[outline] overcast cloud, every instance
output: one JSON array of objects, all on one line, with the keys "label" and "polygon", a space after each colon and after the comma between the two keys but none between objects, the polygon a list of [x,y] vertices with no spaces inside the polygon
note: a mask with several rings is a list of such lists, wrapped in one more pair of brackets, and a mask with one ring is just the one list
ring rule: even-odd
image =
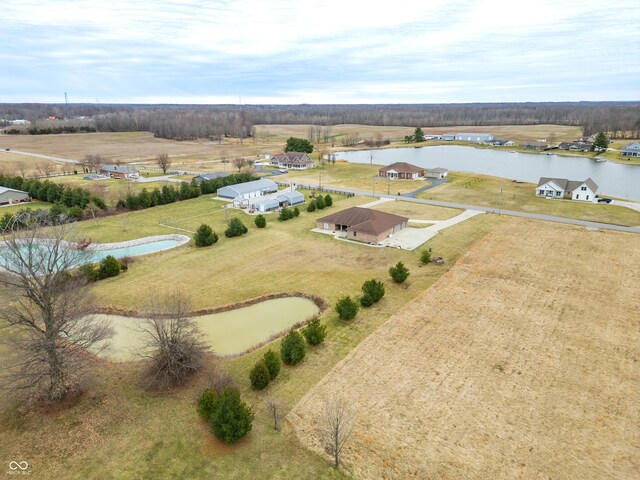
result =
[{"label": "overcast cloud", "polygon": [[276,0],[214,1],[125,0],[0,1],[1,22],[0,31],[0,102],[62,102],[67,91],[71,102],[132,103],[239,103],[283,103],[402,103],[627,100],[640,100],[640,8],[637,1],[454,0],[403,0],[388,2],[337,0],[292,2]]}]

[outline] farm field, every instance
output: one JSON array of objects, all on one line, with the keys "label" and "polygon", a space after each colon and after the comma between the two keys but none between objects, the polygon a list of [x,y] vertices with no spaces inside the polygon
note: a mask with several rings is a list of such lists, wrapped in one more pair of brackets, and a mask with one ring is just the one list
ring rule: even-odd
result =
[{"label": "farm field", "polygon": [[640,278],[640,240],[634,235],[589,230],[512,218],[479,241],[436,284],[407,305],[357,347],[303,398],[288,417],[302,442],[319,455],[324,453],[316,432],[316,416],[324,398],[346,397],[351,407],[353,434],[343,453],[344,468],[355,478],[437,478],[442,479],[587,478],[636,479],[640,454],[637,419],[640,413],[640,378],[638,374],[640,295],[636,287]]},{"label": "farm field", "polygon": [[518,183],[502,178],[470,173],[450,172],[447,182],[427,191],[417,194],[416,198],[483,206],[498,209],[519,211],[616,224],[630,226],[640,226],[640,212],[623,207],[605,204],[597,204],[567,200],[551,200],[535,197],[535,183]]},{"label": "farm field", "polygon": [[[278,342],[238,358],[211,360],[206,370],[186,387],[166,395],[146,394],[138,385],[141,365],[137,362],[98,365],[98,377],[74,407],[53,412],[5,410],[0,416],[0,457],[28,456],[33,476],[44,472],[52,478],[253,478],[258,471],[263,478],[288,479],[322,479],[347,478],[317,455],[304,449],[287,426],[275,433],[264,405],[267,398],[274,398],[281,403],[283,416],[342,358],[395,312],[435,282],[475,242],[506,220],[495,215],[482,215],[445,230],[427,244],[447,260],[444,266],[419,267],[417,252],[372,248],[333,240],[328,236],[310,232],[316,217],[345,207],[370,202],[370,198],[336,198],[333,208],[310,214],[304,211],[297,219],[277,223],[270,214],[266,230],[257,230],[248,215],[237,212],[250,230],[243,238],[222,238],[212,247],[199,249],[189,245],[139,258],[122,276],[95,283],[91,290],[97,306],[138,309],[150,292],[184,289],[192,296],[193,309],[220,306],[274,292],[293,291],[318,294],[331,305],[340,295],[358,295],[363,280],[380,277],[387,286],[387,296],[374,307],[361,311],[354,323],[343,323],[330,308],[321,318],[329,330],[325,344],[310,351],[303,363],[294,368],[286,367],[265,392],[251,391],[247,376],[250,368],[269,347],[278,349]],[[90,236],[96,241],[122,240],[150,234],[174,232],[156,223],[162,217],[188,229],[207,221],[221,234],[225,213],[215,208],[221,204],[205,197],[128,214],[128,224],[124,230],[115,216],[78,223],[78,236]],[[231,375],[256,413],[252,432],[235,447],[226,447],[214,439],[195,411],[194,400],[209,383],[213,370]],[[395,286],[388,281],[387,267],[402,259],[412,271],[407,286]]]}]

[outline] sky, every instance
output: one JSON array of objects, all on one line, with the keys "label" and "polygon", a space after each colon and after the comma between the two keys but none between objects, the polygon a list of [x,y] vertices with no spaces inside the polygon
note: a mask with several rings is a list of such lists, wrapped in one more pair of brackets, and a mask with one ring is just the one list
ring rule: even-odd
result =
[{"label": "sky", "polygon": [[537,102],[542,101],[603,101],[640,100],[640,7],[638,0],[509,0],[367,0],[246,0],[240,1],[148,0],[0,0],[0,102],[64,102],[64,92],[72,103],[241,103],[245,104]]}]

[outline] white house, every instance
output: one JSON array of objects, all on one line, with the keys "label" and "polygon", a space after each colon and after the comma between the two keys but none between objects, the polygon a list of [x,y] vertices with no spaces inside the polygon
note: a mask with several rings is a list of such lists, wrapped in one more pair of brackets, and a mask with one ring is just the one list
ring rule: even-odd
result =
[{"label": "white house", "polygon": [[435,168],[427,169],[425,170],[426,174],[426,178],[429,178],[442,179],[448,176],[448,169],[439,167]]},{"label": "white house", "polygon": [[254,181],[225,186],[217,190],[217,196],[222,198],[231,199],[247,199],[262,196],[269,193],[277,192],[278,188],[274,181],[266,179],[262,179]]},{"label": "white house", "polygon": [[547,198],[561,199],[565,198],[575,200],[593,202],[599,186],[590,178],[583,181],[579,181],[557,178],[551,178],[541,177],[536,189],[536,197]]},{"label": "white house", "polygon": [[100,174],[114,178],[139,179],[139,174],[138,170],[134,167],[129,165],[103,165],[100,169]]},{"label": "white house", "polygon": [[635,142],[628,145],[621,150],[621,154],[622,156],[633,157],[640,157],[640,142]]},{"label": "white house", "polygon": [[271,157],[270,162],[271,165],[284,169],[303,170],[315,167],[315,165],[313,161],[307,153],[303,152],[286,152],[286,153],[275,155]]},{"label": "white house", "polygon": [[467,141],[473,143],[478,143],[489,142],[494,139],[493,135],[488,133],[455,133],[455,140],[462,141]]}]

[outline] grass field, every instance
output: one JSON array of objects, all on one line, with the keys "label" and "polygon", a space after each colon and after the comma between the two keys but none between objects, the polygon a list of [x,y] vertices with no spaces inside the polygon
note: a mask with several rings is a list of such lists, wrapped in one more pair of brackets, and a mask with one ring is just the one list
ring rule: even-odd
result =
[{"label": "grass field", "polygon": [[640,295],[636,287],[640,278],[640,239],[633,235],[610,232],[588,232],[581,228],[521,220],[511,220],[474,245],[438,283],[408,305],[363,342],[297,405],[289,417],[303,442],[318,454],[324,453],[316,433],[317,417],[323,398],[346,397],[352,409],[353,435],[342,456],[347,471],[356,478],[521,479],[544,478],[564,479],[591,478],[629,480],[638,478],[640,451],[637,420],[640,414],[640,379],[636,362],[640,353],[638,327]]},{"label": "grass field", "polygon": [[5,215],[3,214],[9,213],[14,214],[18,212],[28,208],[33,209],[48,209],[53,205],[48,203],[44,202],[33,201],[35,202],[31,202],[23,204],[8,206],[4,206],[0,207],[0,215]]},{"label": "grass field", "polygon": [[[252,433],[235,447],[226,447],[213,439],[195,412],[194,399],[208,383],[205,372],[187,387],[167,395],[147,395],[137,386],[139,367],[136,363],[104,365],[98,369],[98,380],[75,407],[50,413],[5,411],[0,418],[0,458],[27,458],[34,475],[44,474],[50,478],[189,478],[248,478],[303,479],[344,478],[320,457],[303,449],[286,426],[282,432],[272,432],[264,403],[268,396],[280,401],[284,415],[340,360],[402,306],[430,286],[473,244],[505,219],[489,215],[479,216],[444,231],[428,244],[448,261],[445,266],[419,267],[418,253],[387,249],[376,249],[334,240],[330,237],[310,232],[316,217],[347,206],[366,203],[368,198],[338,199],[331,209],[300,216],[287,222],[276,222],[271,214],[266,230],[257,230],[245,214],[239,214],[249,228],[247,236],[231,239],[223,238],[210,249],[187,246],[139,258],[124,275],[97,283],[91,288],[97,305],[137,309],[150,290],[157,294],[167,289],[188,291],[192,296],[195,308],[214,307],[274,292],[297,291],[317,294],[332,304],[341,294],[357,295],[364,279],[382,278],[387,285],[387,296],[375,307],[361,312],[356,322],[346,324],[339,321],[331,309],[321,318],[328,328],[326,344],[311,351],[303,363],[295,368],[284,368],[278,379],[263,392],[251,392],[246,374],[265,348],[236,359],[218,360],[207,365],[232,375],[257,414]],[[148,234],[173,232],[153,223],[164,217],[190,228],[206,220],[220,233],[225,220],[218,203],[206,197],[128,214],[128,225],[125,231],[116,216],[78,224],[79,235],[102,241],[133,238]],[[406,288],[389,284],[387,268],[399,260],[406,262],[412,273]]]},{"label": "grass field", "polygon": [[535,197],[535,184],[529,183],[516,183],[503,178],[469,173],[454,172],[449,174],[449,180],[445,183],[427,191],[418,194],[416,198],[444,201],[483,206],[497,209],[512,210],[586,220],[632,226],[640,226],[640,213],[625,207],[603,204],[596,204],[567,200],[550,200]]}]

